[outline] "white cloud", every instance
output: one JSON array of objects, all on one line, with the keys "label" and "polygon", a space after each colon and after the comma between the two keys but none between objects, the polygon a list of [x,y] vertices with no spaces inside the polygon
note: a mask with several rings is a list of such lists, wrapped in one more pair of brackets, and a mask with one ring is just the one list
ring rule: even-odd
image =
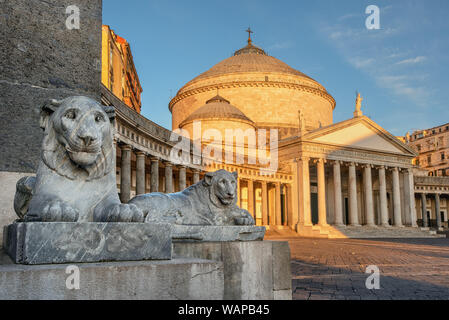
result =
[{"label": "white cloud", "polygon": [[418,57],[406,59],[398,62],[396,63],[397,65],[408,64],[416,64],[425,61],[427,58],[423,56],[416,56]]},{"label": "white cloud", "polygon": [[268,47],[268,50],[277,50],[288,49],[292,47],[293,45],[294,44],[290,41],[286,41],[284,42],[276,43]]}]

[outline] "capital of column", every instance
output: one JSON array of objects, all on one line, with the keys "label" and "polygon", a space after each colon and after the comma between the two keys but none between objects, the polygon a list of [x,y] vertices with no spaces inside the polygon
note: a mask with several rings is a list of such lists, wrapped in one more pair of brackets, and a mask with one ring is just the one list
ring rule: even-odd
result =
[{"label": "capital of column", "polygon": [[142,151],[137,151],[136,154],[137,157],[142,157],[146,156],[146,153]]},{"label": "capital of column", "polygon": [[131,151],[132,149],[132,147],[131,146],[127,144],[122,144],[124,145],[119,145],[120,149],[124,151]]},{"label": "capital of column", "polygon": [[153,162],[159,162],[159,158],[157,157],[152,156],[151,158],[150,156],[150,161]]},{"label": "capital of column", "polygon": [[167,167],[173,167],[173,163],[172,163],[168,161],[164,161],[164,165]]}]

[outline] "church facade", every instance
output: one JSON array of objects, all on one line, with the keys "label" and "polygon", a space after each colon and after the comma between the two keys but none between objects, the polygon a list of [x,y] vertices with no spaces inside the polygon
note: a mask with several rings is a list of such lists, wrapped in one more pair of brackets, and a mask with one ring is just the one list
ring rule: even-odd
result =
[{"label": "church facade", "polygon": [[[416,192],[412,159],[418,155],[415,151],[363,114],[362,97],[357,95],[353,115],[349,120],[333,123],[333,111],[336,106],[335,100],[320,83],[268,54],[253,44],[249,36],[247,45],[184,85],[168,104],[172,115],[172,130],[188,137],[193,144],[198,143],[202,151],[214,144],[220,154],[219,161],[207,153],[198,164],[193,161],[194,155],[189,153],[190,162],[180,164],[172,160],[170,151],[176,144],[169,139],[171,132],[134,113],[134,121],[128,121],[131,116],[119,113],[116,128],[117,160],[117,184],[123,202],[137,194],[153,191],[169,192],[178,191],[198,181],[205,172],[221,169],[238,172],[238,204],[253,215],[258,225],[268,226],[271,234],[277,234],[335,238],[344,237],[395,235],[421,236],[428,232],[419,228],[426,225],[422,215],[420,194]],[[262,145],[267,159],[277,161],[276,168],[267,168],[267,161],[251,161],[251,155],[259,156]],[[243,133],[242,148],[238,149],[236,139],[225,140],[228,131]],[[104,87],[103,103],[120,104]],[[225,153],[230,147],[234,152],[231,159],[226,158]],[[243,161],[235,161],[240,151]],[[449,191],[443,187],[443,199]],[[146,127],[156,128],[152,133]],[[124,113],[132,112],[120,107]],[[214,135],[223,140],[212,139]]]}]

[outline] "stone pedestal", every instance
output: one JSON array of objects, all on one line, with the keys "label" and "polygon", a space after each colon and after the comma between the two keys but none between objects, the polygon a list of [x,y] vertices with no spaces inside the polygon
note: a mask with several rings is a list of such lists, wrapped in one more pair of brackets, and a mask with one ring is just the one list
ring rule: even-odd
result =
[{"label": "stone pedestal", "polygon": [[136,261],[93,263],[84,263],[75,265],[79,270],[79,289],[68,289],[66,283],[73,272],[66,272],[74,269],[66,269],[70,264],[38,265],[16,265],[4,254],[0,250],[0,300],[44,299],[49,300],[59,299],[74,300],[140,300],[144,299],[165,300],[191,299],[206,300],[218,300],[223,299],[224,285],[223,262],[199,259],[179,259],[156,261]]},{"label": "stone pedestal", "polygon": [[171,224],[123,223],[78,223],[56,222],[45,223],[41,222],[30,222],[28,223],[15,223],[5,227],[4,234],[4,245],[6,251],[15,263],[28,264],[73,263],[88,262],[163,259],[171,259]]},{"label": "stone pedestal", "polygon": [[292,283],[290,261],[290,251],[288,242],[278,241],[250,241],[246,242],[201,242],[197,243],[181,242],[173,242],[173,254],[176,259],[183,258],[196,258],[220,261],[223,263],[224,281],[224,299],[249,300],[292,300],[292,291],[291,287]]}]

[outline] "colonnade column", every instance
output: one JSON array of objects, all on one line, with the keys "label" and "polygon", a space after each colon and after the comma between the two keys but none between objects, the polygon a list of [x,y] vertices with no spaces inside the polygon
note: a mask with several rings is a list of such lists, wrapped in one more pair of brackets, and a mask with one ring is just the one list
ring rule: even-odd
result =
[{"label": "colonnade column", "polygon": [[302,157],[297,160],[298,184],[298,191],[299,213],[299,219],[298,223],[307,226],[311,226],[312,224],[311,214],[310,187],[309,159],[308,157]]},{"label": "colonnade column", "polygon": [[356,178],[356,170],[355,165],[354,163],[350,163],[348,170],[349,174],[348,176],[349,192],[349,224],[353,226],[357,226],[359,225],[358,218],[358,208]]},{"label": "colonnade column", "polygon": [[193,171],[193,184],[195,184],[199,182],[200,180],[200,174],[199,170],[195,169]]},{"label": "colonnade column", "polygon": [[268,223],[268,200],[267,183],[266,181],[262,181],[261,183],[262,187],[262,225],[267,225]]},{"label": "colonnade column", "polygon": [[344,225],[343,219],[342,202],[341,181],[341,177],[340,162],[338,161],[334,161],[333,166],[333,173],[334,199],[335,221],[335,225],[340,226]]},{"label": "colonnade column", "polygon": [[173,167],[172,163],[168,162],[166,162],[165,165],[165,193],[173,193]]},{"label": "colonnade column", "polygon": [[425,193],[421,193],[421,203],[422,215],[423,227],[427,227],[429,226],[427,214],[427,202],[426,195]]},{"label": "colonnade column", "polygon": [[276,218],[275,225],[282,225],[282,219],[281,200],[281,186],[280,182],[277,182],[275,185],[275,216]]},{"label": "colonnade column", "polygon": [[150,186],[150,192],[158,192],[159,190],[159,162],[158,158],[154,157],[153,157],[149,160],[151,160],[151,167]]},{"label": "colonnade column", "polygon": [[388,220],[388,216],[387,197],[386,184],[385,167],[381,166],[378,171],[379,177],[379,186],[380,208],[380,215],[381,225],[384,226],[389,226]]},{"label": "colonnade column", "polygon": [[128,145],[123,145],[121,148],[121,169],[120,174],[121,178],[120,189],[120,199],[122,203],[126,203],[130,200],[131,180],[131,147]]},{"label": "colonnade column", "polygon": [[137,152],[136,155],[136,193],[137,195],[146,193],[145,192],[146,183],[145,170],[145,161],[146,157],[144,152]]},{"label": "colonnade column", "polygon": [[324,159],[320,158],[317,162],[317,168],[318,190],[318,224],[322,226],[327,226],[326,211],[326,207],[325,184],[325,178]]},{"label": "colonnade column", "polygon": [[365,164],[363,173],[364,191],[365,207],[366,221],[366,225],[369,226],[374,226],[375,224],[374,220],[374,216],[373,197],[372,184],[371,165],[366,165]]},{"label": "colonnade column", "polygon": [[180,166],[179,169],[179,190],[181,191],[185,189],[186,187],[186,166]]},{"label": "colonnade column", "polygon": [[395,166],[392,171],[393,191],[393,202],[394,222],[394,226],[398,227],[402,227],[401,206],[400,194],[399,173],[399,169]]},{"label": "colonnade column", "polygon": [[436,223],[437,229],[440,229],[442,225],[440,210],[440,195],[437,193],[436,192],[434,196],[435,198],[435,209]]},{"label": "colonnade column", "polygon": [[256,219],[254,203],[254,184],[252,180],[248,180],[248,210],[253,217],[255,219]]}]

